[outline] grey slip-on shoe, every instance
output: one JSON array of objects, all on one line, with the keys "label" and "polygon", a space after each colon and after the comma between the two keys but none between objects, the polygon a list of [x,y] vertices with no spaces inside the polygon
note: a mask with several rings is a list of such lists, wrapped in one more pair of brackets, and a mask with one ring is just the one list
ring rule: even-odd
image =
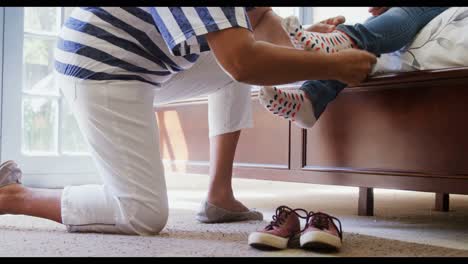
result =
[{"label": "grey slip-on shoe", "polygon": [[11,184],[20,184],[21,182],[22,173],[15,162],[10,160],[5,162],[0,165],[0,188]]},{"label": "grey slip-on shoe", "polygon": [[217,223],[234,222],[252,220],[256,220],[260,221],[263,220],[263,214],[255,209],[250,209],[244,212],[235,212],[224,209],[216,206],[206,201],[202,204],[201,208],[197,214],[196,218],[199,222],[206,223]]}]

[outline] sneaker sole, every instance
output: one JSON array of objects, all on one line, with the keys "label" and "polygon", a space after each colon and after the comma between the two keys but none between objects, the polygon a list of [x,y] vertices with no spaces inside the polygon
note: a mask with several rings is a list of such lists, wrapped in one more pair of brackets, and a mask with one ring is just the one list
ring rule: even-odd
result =
[{"label": "sneaker sole", "polygon": [[254,232],[249,235],[248,240],[248,244],[253,247],[259,249],[283,249],[287,248],[289,238],[285,238],[265,233],[259,232]]},{"label": "sneaker sole", "polygon": [[300,240],[300,244],[301,248],[310,249],[335,249],[337,250],[341,248],[342,244],[342,243],[339,237],[329,234],[325,232],[315,231],[311,231],[301,235]]}]

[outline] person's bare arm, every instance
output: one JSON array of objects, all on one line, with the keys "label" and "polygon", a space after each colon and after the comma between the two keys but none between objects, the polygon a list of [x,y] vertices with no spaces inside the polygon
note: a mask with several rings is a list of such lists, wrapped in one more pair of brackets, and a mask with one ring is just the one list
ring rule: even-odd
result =
[{"label": "person's bare arm", "polygon": [[366,78],[376,60],[375,56],[367,52],[359,50],[342,51],[334,54],[322,54],[293,49],[255,40],[252,32],[244,28],[235,27],[208,33],[206,38],[211,49],[223,69],[237,81],[255,85],[277,85],[312,79],[335,79],[351,85],[356,85]]}]

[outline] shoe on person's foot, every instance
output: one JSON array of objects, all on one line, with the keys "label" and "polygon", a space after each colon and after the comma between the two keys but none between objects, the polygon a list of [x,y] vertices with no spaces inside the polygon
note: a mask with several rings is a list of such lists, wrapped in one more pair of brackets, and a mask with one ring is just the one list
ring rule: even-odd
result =
[{"label": "shoe on person's foot", "polygon": [[[306,225],[300,236],[300,244],[301,248],[310,249],[328,249],[339,250],[342,245],[342,232],[341,223],[338,218],[329,215],[321,212],[314,213],[313,211],[308,214]],[[337,221],[339,225],[339,229],[336,225],[334,221]]]},{"label": "shoe on person's foot", "polygon": [[[288,247],[289,240],[301,232],[299,218],[306,218],[307,212],[303,209],[292,209],[284,205],[277,208],[275,214],[272,218],[273,220],[263,230],[251,233],[248,238],[248,244],[253,247],[259,249],[284,249]],[[304,216],[301,216],[298,212],[300,211],[304,212]]]},{"label": "shoe on person's foot", "polygon": [[259,90],[259,101],[265,108],[273,114],[289,121],[291,121],[296,125],[301,128],[307,129],[312,127],[317,120],[314,115],[314,109],[312,103],[305,94],[305,92],[299,89],[279,89],[275,87],[265,86]]},{"label": "shoe on person's foot", "polygon": [[0,188],[11,184],[21,184],[21,180],[22,174],[21,170],[18,168],[17,164],[13,161],[10,160],[0,164]]},{"label": "shoe on person's foot", "polygon": [[218,207],[206,201],[202,205],[199,211],[196,216],[196,218],[199,222],[206,223],[217,223],[234,222],[243,221],[254,220],[263,221],[263,214],[255,209],[249,209],[248,211],[240,212],[230,211],[223,208]]},{"label": "shoe on person's foot", "polygon": [[22,173],[18,166],[14,161],[10,160],[8,161],[3,162],[5,163],[0,164],[0,188],[11,184],[16,184],[14,183],[20,184],[21,182]]}]

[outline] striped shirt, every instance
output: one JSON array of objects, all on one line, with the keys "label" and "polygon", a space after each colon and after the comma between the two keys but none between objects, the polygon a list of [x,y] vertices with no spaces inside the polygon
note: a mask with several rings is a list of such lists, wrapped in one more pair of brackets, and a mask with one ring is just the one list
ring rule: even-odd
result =
[{"label": "striped shirt", "polygon": [[59,36],[55,52],[55,70],[61,74],[85,80],[109,81],[120,80],[134,80],[158,86],[170,79],[173,75],[190,68],[196,63],[200,53],[210,50],[204,34],[233,27],[240,27],[252,30],[246,12],[252,8],[238,7],[83,7],[74,9],[72,13],[65,23]]}]

